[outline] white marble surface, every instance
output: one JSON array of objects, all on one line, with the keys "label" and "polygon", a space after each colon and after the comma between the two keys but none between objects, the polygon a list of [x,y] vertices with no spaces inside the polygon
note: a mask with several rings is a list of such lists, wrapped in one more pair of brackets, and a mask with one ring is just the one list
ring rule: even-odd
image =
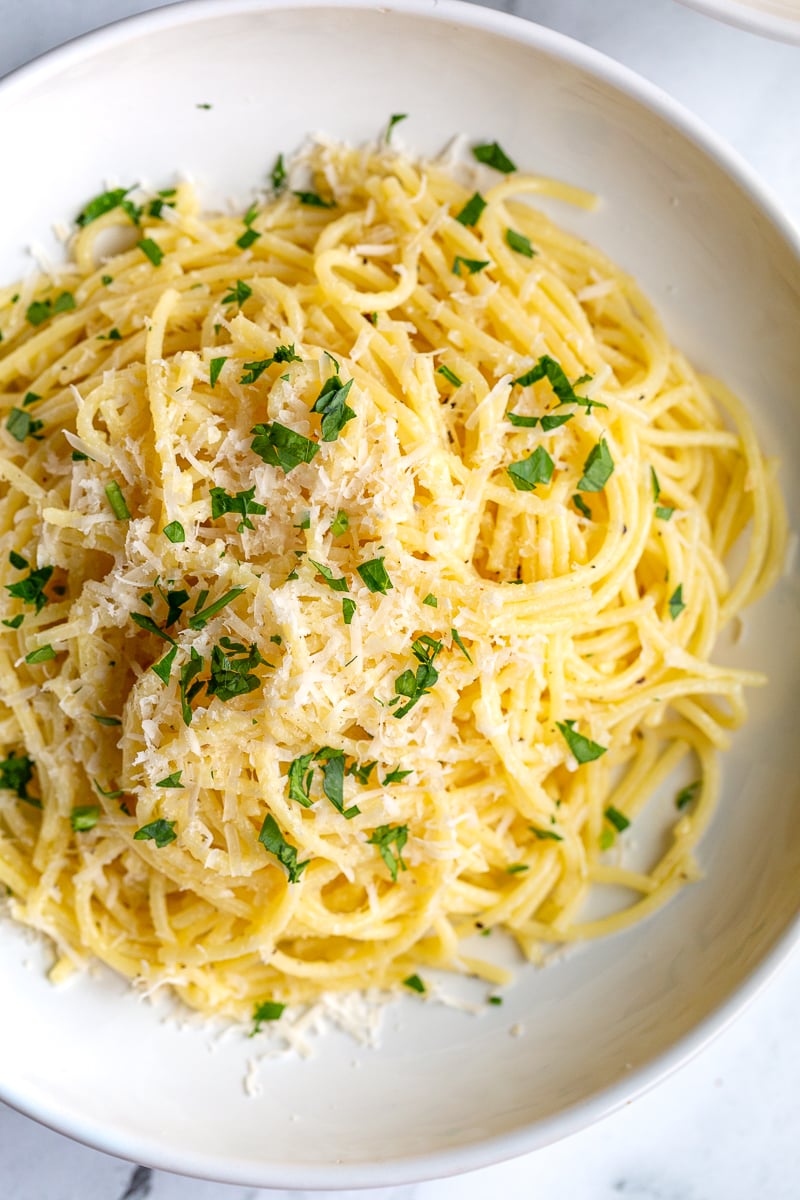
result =
[{"label": "white marble surface", "polygon": [[[776,980],[711,1047],[660,1087],[593,1128],[529,1157],[455,1179],[358,1195],[386,1200],[536,1200],[796,1200],[800,1193],[800,1050],[796,999],[800,991],[800,954],[795,954]],[[491,0],[492,5],[556,28],[606,52],[650,78],[687,105],[730,142],[757,168],[795,219],[800,223],[800,48],[779,45],[718,24],[666,0]],[[0,1105],[0,1194],[4,1200],[246,1200],[261,1195],[283,1200],[289,1195],[193,1181],[131,1165],[79,1146]],[[0,76],[51,46],[124,15],[161,6],[149,0],[0,0]]]}]

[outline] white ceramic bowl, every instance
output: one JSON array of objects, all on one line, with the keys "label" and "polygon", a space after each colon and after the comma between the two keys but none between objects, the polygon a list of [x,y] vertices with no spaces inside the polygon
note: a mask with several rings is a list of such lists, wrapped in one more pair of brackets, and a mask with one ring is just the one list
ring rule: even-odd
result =
[{"label": "white ceramic bowl", "polygon": [[800,0],[679,0],[679,2],[702,13],[751,32],[782,41],[800,44]]},{"label": "white ceramic bowl", "polygon": [[[341,1033],[318,1042],[312,1060],[282,1059],[262,1066],[263,1095],[248,1099],[241,1083],[256,1044],[231,1037],[210,1054],[204,1032],[163,1022],[103,971],[56,992],[39,971],[40,952],[7,922],[0,925],[0,1096],[23,1111],[83,1141],[140,1162],[241,1184],[301,1187],[384,1185],[470,1169],[539,1147],[590,1122],[652,1084],[720,1029],[765,980],[796,937],[800,874],[793,647],[799,644],[795,581],[786,581],[750,618],[734,659],[767,668],[773,682],[753,699],[751,721],[726,759],[724,801],[701,850],[707,877],[637,928],[574,954],[545,971],[524,970],[504,1006],[479,1017],[407,999],[390,1010],[380,1050],[361,1049]],[[424,153],[439,149],[455,130],[500,141],[521,165],[597,190],[605,201],[594,215],[561,210],[557,216],[631,269],[660,308],[673,337],[700,366],[721,374],[748,399],[765,441],[791,464],[800,460],[797,383],[800,378],[800,254],[796,235],[746,168],[672,101],[607,58],[542,28],[480,8],[432,0],[407,0],[398,8],[352,3],[211,0],[161,10],[86,37],[20,71],[0,87],[4,165],[14,164],[15,186],[0,188],[0,277],[10,277],[23,265],[19,250],[80,207],[106,180],[165,182],[180,168],[194,174],[210,204],[262,182],[278,150],[290,150],[312,129],[358,141],[372,137],[390,112],[409,112],[403,136]],[[784,473],[797,499],[796,469]]]}]

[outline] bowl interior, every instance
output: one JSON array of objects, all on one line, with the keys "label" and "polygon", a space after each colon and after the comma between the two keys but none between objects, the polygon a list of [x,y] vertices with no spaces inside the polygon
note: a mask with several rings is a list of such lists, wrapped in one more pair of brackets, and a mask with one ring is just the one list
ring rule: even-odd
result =
[{"label": "bowl interior", "polygon": [[[134,1158],[212,1177],[272,1186],[380,1184],[470,1167],[542,1144],[622,1098],[681,1056],[673,1047],[721,1022],[732,994],[763,965],[795,917],[800,886],[800,820],[794,764],[793,648],[799,640],[796,576],[747,616],[743,640],[724,654],[770,672],[770,686],[752,697],[752,718],[724,762],[725,796],[700,854],[706,876],[648,922],[601,944],[591,945],[543,971],[524,968],[503,1006],[480,1016],[407,1000],[389,1007],[380,1050],[359,1047],[341,1032],[316,1041],[313,1059],[270,1059],[258,1068],[262,1094],[247,1097],[242,1081],[261,1044],[211,1036],[197,1025],[167,1023],[102,970],[56,992],[38,969],[42,951],[6,921],[0,927],[0,1092],[11,1102],[78,1137]],[[790,465],[800,454],[796,382],[800,376],[800,262],[787,236],[752,196],[646,87],[598,56],[538,28],[466,6],[410,2],[401,8],[264,6],[236,1],[167,9],[89,39],[12,78],[0,91],[5,163],[20,163],[24,186],[0,189],[0,278],[10,280],[27,265],[21,250],[35,243],[57,254],[51,224],[70,219],[104,183],[169,184],[180,171],[194,176],[209,206],[264,185],[277,151],[291,151],[313,130],[357,142],[375,137],[390,112],[411,114],[397,134],[422,153],[438,151],[455,132],[499,142],[525,167],[599,191],[604,201],[595,214],[553,209],[559,221],[597,244],[633,273],[661,311],[672,337],[700,367],[721,376],[747,399],[763,438],[785,460],[784,483],[798,497]]]}]

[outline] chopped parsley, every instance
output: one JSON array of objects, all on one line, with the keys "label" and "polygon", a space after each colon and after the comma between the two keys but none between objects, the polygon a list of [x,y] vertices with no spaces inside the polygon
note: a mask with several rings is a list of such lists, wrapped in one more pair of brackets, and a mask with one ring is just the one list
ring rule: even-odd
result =
[{"label": "chopped parsley", "polygon": [[445,365],[442,365],[437,368],[437,373],[441,374],[446,380],[456,387],[462,386],[462,381],[450,368]]},{"label": "chopped parsley", "polygon": [[244,587],[239,586],[231,589],[211,604],[201,610],[191,617],[189,623],[190,628],[196,631],[204,628],[208,621],[219,612],[223,608],[240,594],[245,591]]},{"label": "chopped parsley", "polygon": [[265,515],[267,506],[254,501],[255,486],[230,496],[222,487],[212,487],[210,491],[212,506],[212,520],[228,513],[237,513],[241,515],[241,520],[237,526],[237,532],[241,533],[245,529],[255,529],[249,515]]},{"label": "chopped parsley", "polygon": [[24,614],[19,613],[12,618],[3,620],[2,624],[10,628],[15,629],[19,628],[24,620]]},{"label": "chopped parsley", "polygon": [[312,191],[294,191],[293,195],[298,199],[301,204],[306,206],[327,209],[333,209],[336,205],[335,200],[326,200],[316,192]]},{"label": "chopped parsley", "polygon": [[668,521],[670,520],[675,510],[673,506],[659,506],[661,505],[655,507],[655,514],[656,518]]},{"label": "chopped parsley", "polygon": [[611,823],[618,832],[622,832],[629,827],[630,821],[626,816],[612,805],[610,805],[605,809],[604,816]]},{"label": "chopped parsley", "polygon": [[137,244],[138,247],[149,260],[154,267],[158,267],[162,261],[164,253],[160,246],[151,238],[149,237],[140,240]]},{"label": "chopped parsley", "polygon": [[177,653],[178,645],[174,645],[161,660],[151,666],[151,670],[158,676],[165,685],[167,685],[171,674],[171,670]]},{"label": "chopped parsley", "polygon": [[75,309],[76,305],[74,297],[71,293],[64,291],[57,298],[43,301],[35,301],[31,303],[26,311],[26,319],[32,326],[38,326],[55,315]]},{"label": "chopped parsley", "polygon": [[342,609],[344,624],[346,625],[350,625],[356,610],[356,605],[355,601],[348,597],[342,599]]},{"label": "chopped parsley", "polygon": [[669,599],[668,603],[669,613],[672,620],[676,620],[677,618],[686,607],[686,605],[683,600],[682,591],[682,584],[679,584]]},{"label": "chopped parsley", "polygon": [[151,616],[144,614],[131,612],[131,619],[141,628],[151,633],[174,646],[176,644],[173,638],[158,626]]},{"label": "chopped parsley", "polygon": [[100,194],[92,199],[79,214],[76,219],[76,224],[80,227],[84,227],[113,209],[122,206],[131,218],[136,223],[131,213],[136,211],[134,206],[129,202],[128,207],[123,204],[127,195],[131,188],[118,188]]},{"label": "chopped parsley", "polygon": [[438,606],[438,600],[436,596],[432,593],[428,593],[422,600],[422,604],[430,607],[437,608]]},{"label": "chopped parsley", "polygon": [[183,789],[184,786],[181,781],[182,769],[179,769],[155,784],[156,787],[168,789]]},{"label": "chopped parsley", "polygon": [[521,863],[510,864],[506,869],[506,873],[513,875],[526,872],[530,869],[529,864]]},{"label": "chopped parsley", "polygon": [[516,427],[531,428],[536,427],[541,419],[537,416],[530,416],[521,414],[508,410],[505,415],[511,424]]},{"label": "chopped parsley", "polygon": [[282,1003],[271,1001],[266,1001],[259,1004],[254,1005],[253,1014],[254,1027],[250,1035],[251,1037],[260,1032],[262,1023],[278,1020],[282,1015],[287,1005]]},{"label": "chopped parsley", "polygon": [[475,226],[479,220],[487,204],[485,200],[479,192],[475,192],[455,217],[457,221],[465,226],[470,227]]},{"label": "chopped parsley", "polygon": [[402,697],[407,701],[393,712],[393,716],[398,719],[404,717],[437,682],[439,674],[433,664],[442,649],[442,643],[427,635],[423,635],[412,643],[412,651],[419,664],[415,672],[408,669],[395,679],[395,699],[390,704],[397,704]]},{"label": "chopped parsley", "polygon": [[413,974],[402,981],[404,986],[420,994],[424,994],[426,990],[425,986],[418,974]]},{"label": "chopped parsley", "polygon": [[264,462],[277,467],[281,467],[286,475],[300,464],[310,463],[318,452],[319,448],[316,443],[277,422],[269,424],[256,424],[250,432],[256,435],[251,445],[252,449]]},{"label": "chopped parsley", "polygon": [[343,752],[326,747],[317,752],[315,759],[323,762],[323,791],[336,810],[342,814],[346,819],[350,819],[359,814],[360,810],[356,805],[345,809],[343,787],[345,771],[345,761]]},{"label": "chopped parsley", "polygon": [[313,762],[316,754],[312,751],[293,760],[290,764],[287,778],[289,783],[289,798],[299,803],[304,807],[310,807],[312,802],[309,792],[314,773]]},{"label": "chopped parsley", "polygon": [[507,472],[515,488],[521,491],[533,491],[538,484],[548,484],[553,476],[554,464],[552,459],[544,447],[539,446],[526,459],[512,463],[507,468]]},{"label": "chopped parsley", "polygon": [[118,341],[122,340],[122,335],[117,327],[112,327],[110,331],[106,334],[98,335],[97,340],[105,340]]},{"label": "chopped parsley", "polygon": [[678,810],[682,810],[694,801],[700,793],[702,786],[702,781],[699,779],[694,781],[679,791],[675,799],[675,805]]},{"label": "chopped parsley", "polygon": [[113,479],[105,487],[105,492],[109,505],[117,520],[129,520],[131,515],[124,496],[118,483]]},{"label": "chopped parsley", "polygon": [[95,778],[94,781],[93,779],[94,785],[99,794],[109,799],[118,799],[125,795],[125,791],[122,789],[104,789]]},{"label": "chopped parsley", "polygon": [[513,161],[508,157],[496,141],[491,143],[472,146],[472,154],[478,162],[485,164],[504,174],[514,173],[518,169]]},{"label": "chopped parsley", "polygon": [[284,190],[286,183],[287,175],[282,154],[278,154],[270,176],[273,190],[277,194]]},{"label": "chopped parsley", "polygon": [[274,359],[269,358],[262,360],[244,362],[243,366],[245,373],[239,378],[239,383],[246,385],[256,382],[261,375],[272,363]]},{"label": "chopped parsley", "polygon": [[343,577],[338,578],[334,576],[329,567],[314,560],[309,558],[309,561],[323,577],[328,586],[335,592],[348,592],[348,587],[347,580]]},{"label": "chopped parsley", "polygon": [[563,836],[552,830],[546,829],[540,829],[534,826],[528,826],[528,828],[538,840],[543,840],[564,841]]},{"label": "chopped parsley", "polygon": [[13,584],[5,586],[10,595],[23,601],[23,603],[33,605],[38,614],[46,606],[49,600],[44,590],[53,573],[53,566],[46,566],[31,571],[27,577]]},{"label": "chopped parsley", "polygon": [[176,840],[175,826],[176,822],[159,818],[142,826],[133,834],[134,840],[153,840],[158,848],[163,848]]},{"label": "chopped parsley", "polygon": [[8,416],[6,427],[11,436],[21,443],[29,436],[41,441],[40,431],[43,427],[43,422],[32,418],[30,413],[20,408],[12,407]]},{"label": "chopped parsley", "polygon": [[661,487],[656,472],[651,465],[650,473],[654,504],[656,505],[655,512],[656,519],[670,520],[674,512],[674,507],[658,505],[658,503],[661,493]]},{"label": "chopped parsley", "polygon": [[585,518],[592,520],[592,515],[591,510],[579,493],[573,494],[572,501],[575,506]]},{"label": "chopped parsley", "polygon": [[389,870],[393,881],[397,880],[398,867],[405,871],[406,865],[402,857],[402,851],[406,844],[408,837],[408,827],[404,825],[393,826],[389,825],[383,825],[376,828],[367,840],[369,844],[375,845],[378,849],[384,862]]},{"label": "chopped parsley", "polygon": [[614,463],[605,439],[601,439],[591,450],[584,463],[582,476],[577,484],[577,490],[585,492],[597,492],[601,491],[614,471]]},{"label": "chopped parsley", "polygon": [[56,657],[56,653],[51,644],[47,644],[31,652],[25,656],[25,662],[29,664],[36,664],[52,660]]},{"label": "chopped parsley", "polygon": [[218,380],[223,367],[227,360],[227,356],[219,356],[211,359],[209,373],[209,379],[210,385],[213,390]]},{"label": "chopped parsley", "polygon": [[23,399],[23,407],[26,407],[42,398],[39,394],[29,391],[25,395]]},{"label": "chopped parsley", "polygon": [[527,257],[532,258],[536,253],[527,237],[507,227],[505,234],[505,238],[506,242],[511,249]]},{"label": "chopped parsley", "polygon": [[377,760],[370,761],[360,766],[355,760],[347,767],[346,774],[353,776],[362,786],[369,786],[370,775],[377,765]]},{"label": "chopped parsley", "polygon": [[83,832],[88,831],[94,828],[99,820],[101,811],[99,805],[73,806],[70,815],[70,820],[73,831],[78,832]]},{"label": "chopped parsley", "polygon": [[344,385],[337,374],[329,378],[323,386],[310,411],[322,414],[321,437],[323,442],[329,442],[336,439],[346,423],[355,418],[356,414],[345,402],[353,383],[352,378]]},{"label": "chopped parsley", "polygon": [[116,717],[107,716],[102,714],[92,714],[94,720],[100,725],[109,727],[120,726],[122,725],[122,721]]},{"label": "chopped parsley", "polygon": [[18,755],[12,750],[7,758],[0,763],[0,789],[13,791],[19,799],[32,804],[36,807],[41,807],[41,802],[29,796],[27,788],[33,777],[34,762],[26,755]]},{"label": "chopped parsley", "polygon": [[543,355],[537,361],[535,365],[522,375],[513,381],[514,384],[525,387],[533,384],[544,378],[548,379],[553,391],[559,400],[559,406],[572,403],[580,405],[590,410],[594,407],[606,408],[606,404],[578,395],[573,387],[590,380],[591,376],[583,376],[571,385],[561,365],[549,355]]},{"label": "chopped parsley", "polygon": [[297,849],[285,840],[277,823],[272,815],[268,814],[265,818],[258,839],[269,853],[275,856],[278,861],[287,869],[289,884],[298,882],[302,873],[309,864],[309,860],[297,863]]},{"label": "chopped parsley", "polygon": [[248,249],[262,236],[261,233],[251,228],[247,228],[243,234],[236,240],[236,244],[240,249],[244,250]]},{"label": "chopped parsley", "polygon": [[381,782],[381,786],[385,787],[393,783],[401,782],[406,778],[413,773],[413,769],[403,769],[399,767],[387,773]]},{"label": "chopped parsley", "polygon": [[451,628],[451,633],[453,640],[467,660],[472,664],[473,661],[462,640],[456,628]]},{"label": "chopped parsley", "polygon": [[336,537],[347,531],[349,526],[349,519],[348,515],[345,511],[340,509],[337,513],[331,525],[331,534]]},{"label": "chopped parsley", "polygon": [[557,726],[577,762],[581,764],[593,761],[605,754],[607,749],[592,741],[574,730],[575,720],[568,720],[563,722],[557,722]]},{"label": "chopped parsley", "polygon": [[183,525],[176,520],[170,523],[164,528],[163,532],[170,542],[175,543],[182,543],[186,541],[185,531]]},{"label": "chopped parsley", "polygon": [[229,290],[222,298],[222,304],[226,305],[235,303],[240,307],[244,304],[246,300],[252,296],[252,288],[242,280],[237,279],[236,283]]},{"label": "chopped parsley", "polygon": [[[179,677],[179,688],[183,722],[187,727],[191,724],[192,716],[191,702],[202,689],[204,685],[202,681],[196,680],[196,676],[203,670],[204,659],[194,647],[192,647],[189,661],[182,666]],[[162,662],[167,662],[168,654]]]},{"label": "chopped parsley", "polygon": [[223,635],[219,644],[212,649],[211,662],[211,676],[206,686],[209,696],[216,696],[221,702],[226,702],[239,695],[247,694],[260,686],[261,680],[252,672],[258,665],[268,665],[254,643],[248,647]]},{"label": "chopped parsley", "polygon": [[490,260],[475,260],[466,258],[458,254],[454,259],[452,270],[457,276],[461,276],[461,270],[462,266],[471,274],[478,273],[491,265]]},{"label": "chopped parsley", "polygon": [[370,592],[384,594],[393,589],[393,585],[384,565],[384,557],[380,557],[365,562],[357,567],[357,572]]},{"label": "chopped parsley", "polygon": [[384,138],[385,143],[389,143],[395,126],[399,123],[407,119],[408,115],[407,113],[399,113],[395,114],[392,114],[389,120]]}]

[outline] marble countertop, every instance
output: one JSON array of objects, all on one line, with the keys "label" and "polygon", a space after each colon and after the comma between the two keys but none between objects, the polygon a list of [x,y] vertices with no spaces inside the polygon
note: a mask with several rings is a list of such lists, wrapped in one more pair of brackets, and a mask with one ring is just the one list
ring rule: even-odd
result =
[{"label": "marble countertop", "polygon": [[[592,1128],[533,1155],[459,1178],[402,1188],[357,1193],[368,1200],[481,1200],[496,1196],[516,1200],[796,1200],[800,1194],[800,1056],[796,999],[800,991],[800,956],[797,952],[744,1015],[697,1058],[654,1090]],[[782,45],[716,23],[669,0],[489,0],[489,4],[562,31],[599,49],[645,75],[685,104],[739,150],[761,174],[796,221],[800,224],[800,48]],[[204,1183],[134,1166],[80,1146],[0,1105],[0,1180],[3,1200],[251,1200],[259,1195],[285,1200],[289,1194]],[[120,17],[161,5],[145,0],[0,0],[0,75],[64,40]]]}]

